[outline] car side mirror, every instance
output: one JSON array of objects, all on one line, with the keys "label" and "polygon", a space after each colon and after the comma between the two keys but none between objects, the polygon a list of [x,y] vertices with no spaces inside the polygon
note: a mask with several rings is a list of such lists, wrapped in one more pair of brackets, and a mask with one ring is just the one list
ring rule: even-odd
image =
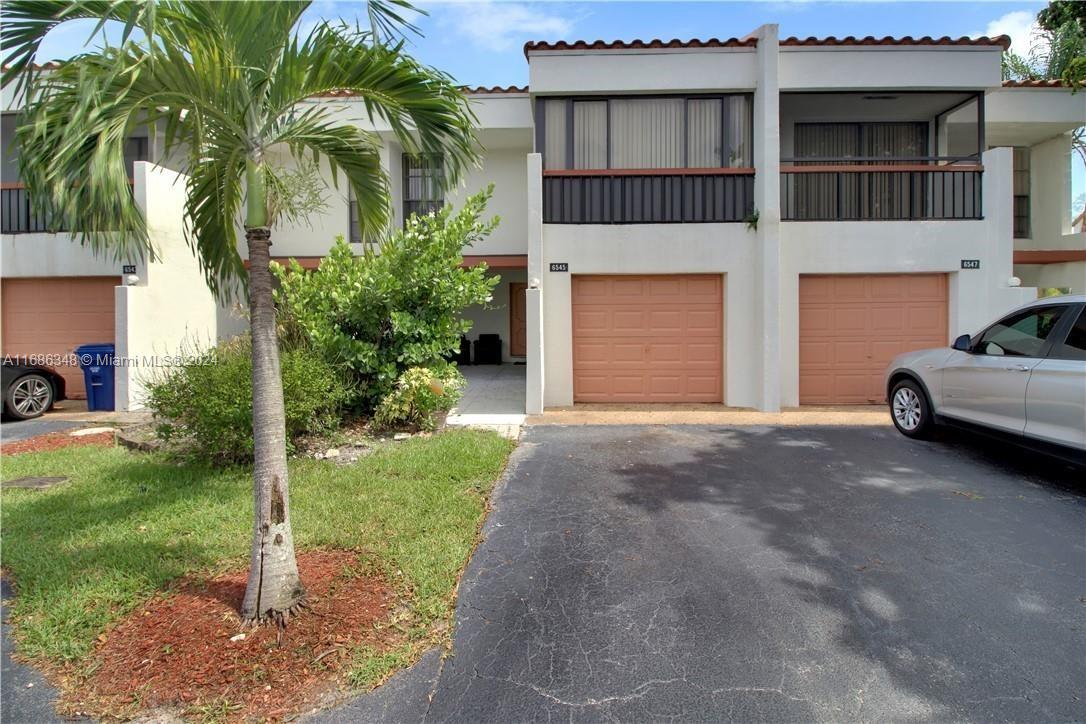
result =
[{"label": "car side mirror", "polygon": [[952,347],[955,350],[969,352],[972,346],[972,341],[970,335],[964,334],[954,340]]}]

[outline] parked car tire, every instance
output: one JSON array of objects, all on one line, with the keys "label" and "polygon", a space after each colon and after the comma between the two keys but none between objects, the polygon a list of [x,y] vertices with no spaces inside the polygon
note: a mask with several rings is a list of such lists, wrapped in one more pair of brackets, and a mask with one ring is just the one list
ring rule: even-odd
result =
[{"label": "parked car tire", "polygon": [[911,438],[926,439],[931,437],[935,426],[930,402],[920,384],[910,379],[898,381],[893,387],[890,397],[890,410],[894,425],[901,433]]},{"label": "parked car tire", "polygon": [[38,417],[51,408],[54,402],[54,389],[50,380],[39,374],[31,373],[18,378],[6,390],[4,396],[4,408],[8,414],[17,419],[24,420]]}]

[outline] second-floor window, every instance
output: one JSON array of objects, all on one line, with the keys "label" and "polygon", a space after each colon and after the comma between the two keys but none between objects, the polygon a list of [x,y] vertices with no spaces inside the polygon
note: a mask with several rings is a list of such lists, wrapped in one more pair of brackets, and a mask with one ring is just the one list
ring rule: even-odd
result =
[{"label": "second-floor window", "polygon": [[1031,234],[1030,213],[1030,149],[1023,147],[1014,147],[1013,153],[1013,238],[1029,238]]},{"label": "second-floor window", "polygon": [[545,170],[728,168],[747,168],[751,166],[751,104],[749,95],[724,95],[720,96],[690,96],[540,99],[537,110],[538,146],[542,152]]},{"label": "second-floor window", "polygon": [[444,204],[443,191],[444,187],[443,164],[440,156],[430,155],[413,155],[405,153],[402,158],[403,174],[403,215],[405,222],[413,214],[423,215],[440,210]]}]

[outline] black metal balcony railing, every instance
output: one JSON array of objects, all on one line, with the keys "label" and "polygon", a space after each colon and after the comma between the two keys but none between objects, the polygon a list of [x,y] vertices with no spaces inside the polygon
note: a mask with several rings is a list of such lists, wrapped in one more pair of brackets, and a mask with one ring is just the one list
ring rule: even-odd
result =
[{"label": "black metal balcony railing", "polygon": [[26,189],[21,183],[4,183],[0,190],[0,233],[8,234],[29,233],[46,233],[66,231],[62,223],[58,223],[49,215],[36,212],[31,203]]},{"label": "black metal balcony railing", "polygon": [[781,218],[786,221],[869,220],[958,220],[982,218],[982,191],[983,167],[979,165],[914,164],[885,165],[810,165],[781,167]]},{"label": "black metal balcony railing", "polygon": [[553,224],[619,224],[739,222],[749,217],[753,210],[754,168],[713,168],[709,169],[629,169],[545,171],[543,181],[543,222]]}]

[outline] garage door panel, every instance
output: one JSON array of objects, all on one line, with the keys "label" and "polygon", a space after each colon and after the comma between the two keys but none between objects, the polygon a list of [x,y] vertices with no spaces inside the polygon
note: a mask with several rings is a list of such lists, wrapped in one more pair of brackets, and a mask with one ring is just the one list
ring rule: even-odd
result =
[{"label": "garage door panel", "polygon": [[702,334],[714,336],[718,335],[721,328],[721,311],[717,309],[691,309],[686,311],[685,324],[685,328],[688,333],[695,334]]},{"label": "garage door panel", "polygon": [[[82,344],[115,342],[114,289],[120,280],[110,277],[59,277],[55,278],[5,279],[0,284],[2,295],[0,302],[0,337],[3,355],[68,355]],[[77,399],[85,398],[82,372],[78,366],[57,366],[57,371],[65,378],[67,396]]]},{"label": "garage door panel", "polygon": [[[638,277],[574,276],[572,286],[574,353],[574,400],[581,402],[669,402],[692,401],[718,402],[722,400],[723,338],[722,277],[711,275],[649,275]],[[585,354],[590,343],[592,354]]]},{"label": "garage door panel", "polygon": [[653,311],[648,314],[648,322],[645,326],[650,333],[657,334],[667,334],[676,330],[683,330],[684,315],[682,309],[671,309],[669,310],[663,310]]},{"label": "garage door panel", "polygon": [[880,402],[884,399],[883,372],[891,359],[902,352],[947,344],[947,276],[940,274],[897,275],[860,275],[800,276],[799,301],[800,402],[804,404],[850,404]]},{"label": "garage door panel", "polygon": [[707,364],[717,366],[721,366],[723,350],[720,344],[712,342],[703,343],[689,342],[685,345],[687,354],[687,362],[692,365],[701,364]]}]

